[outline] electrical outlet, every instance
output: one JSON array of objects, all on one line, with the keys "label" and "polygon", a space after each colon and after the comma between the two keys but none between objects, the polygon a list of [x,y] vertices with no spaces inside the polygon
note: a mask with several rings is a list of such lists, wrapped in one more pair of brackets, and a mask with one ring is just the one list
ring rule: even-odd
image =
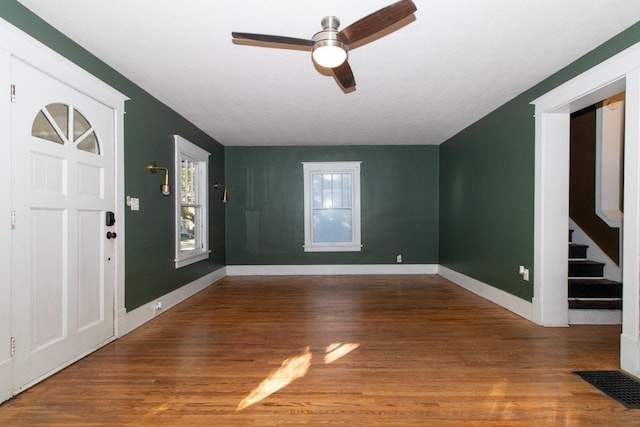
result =
[{"label": "electrical outlet", "polygon": [[402,255],[400,254],[398,254],[396,258],[397,263],[402,263]]},{"label": "electrical outlet", "polygon": [[530,280],[529,271],[530,270],[524,267],[526,266],[519,266],[519,270],[518,274],[522,276],[523,280],[528,281]]},{"label": "electrical outlet", "polygon": [[154,311],[157,312],[162,310],[162,302],[161,300],[157,300],[154,307]]}]

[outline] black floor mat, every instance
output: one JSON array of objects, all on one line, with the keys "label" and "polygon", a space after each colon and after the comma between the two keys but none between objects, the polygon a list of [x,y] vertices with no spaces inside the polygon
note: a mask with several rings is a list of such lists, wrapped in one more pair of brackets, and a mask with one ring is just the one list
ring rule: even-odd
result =
[{"label": "black floor mat", "polygon": [[640,409],[640,381],[637,380],[619,371],[576,371],[574,373],[606,394],[621,403],[626,407],[630,409]]}]

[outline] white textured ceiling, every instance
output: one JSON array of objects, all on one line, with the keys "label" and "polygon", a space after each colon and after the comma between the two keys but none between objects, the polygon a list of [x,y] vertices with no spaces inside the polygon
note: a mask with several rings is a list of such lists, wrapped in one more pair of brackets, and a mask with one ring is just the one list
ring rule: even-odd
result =
[{"label": "white textured ceiling", "polygon": [[327,15],[338,15],[342,28],[395,0],[342,1],[338,0],[20,0],[22,4],[226,146],[299,145],[440,144],[459,131],[639,20],[640,0],[414,0],[418,10],[400,29],[350,52],[349,61],[357,83],[356,92],[345,94],[331,77],[321,74],[314,66],[308,52],[233,44],[231,31],[271,34],[310,39],[320,28],[320,19]]}]

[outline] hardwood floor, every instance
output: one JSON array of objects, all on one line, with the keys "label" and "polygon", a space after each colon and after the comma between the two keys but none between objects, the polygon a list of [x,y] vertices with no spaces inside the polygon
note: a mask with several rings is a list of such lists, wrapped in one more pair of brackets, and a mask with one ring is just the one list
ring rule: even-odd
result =
[{"label": "hardwood floor", "polygon": [[352,276],[228,277],[143,326],[0,406],[0,425],[45,425],[262,426],[279,425],[302,426],[337,425],[376,426],[640,426],[640,411],[629,410],[571,373],[575,370],[618,370],[620,326],[577,326],[543,329],[436,276]]}]

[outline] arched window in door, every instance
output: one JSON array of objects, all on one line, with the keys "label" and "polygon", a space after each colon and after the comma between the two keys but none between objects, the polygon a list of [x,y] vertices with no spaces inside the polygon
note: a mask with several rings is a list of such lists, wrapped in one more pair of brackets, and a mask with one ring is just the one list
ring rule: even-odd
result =
[{"label": "arched window in door", "polygon": [[32,127],[32,136],[58,144],[65,145],[73,145],[80,150],[95,154],[100,155],[100,145],[97,136],[93,127],[85,117],[80,112],[70,105],[58,103],[48,105],[40,110],[34,119]]}]

